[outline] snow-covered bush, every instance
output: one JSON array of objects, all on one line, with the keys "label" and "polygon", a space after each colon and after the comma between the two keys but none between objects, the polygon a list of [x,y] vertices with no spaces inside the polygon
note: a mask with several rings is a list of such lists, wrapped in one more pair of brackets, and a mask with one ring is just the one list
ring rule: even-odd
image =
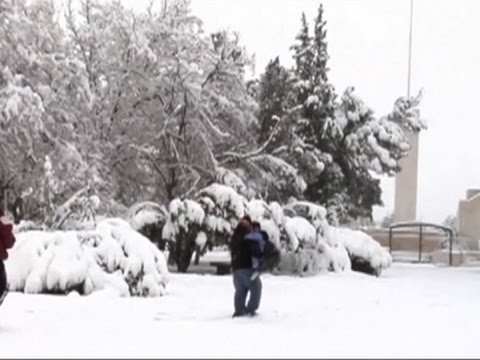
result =
[{"label": "snow-covered bush", "polygon": [[224,185],[233,189],[239,194],[247,197],[255,195],[253,191],[247,187],[241,177],[231,170],[222,167],[218,167],[215,172],[215,179],[218,184]]},{"label": "snow-covered bush", "polygon": [[167,210],[165,207],[153,202],[142,202],[134,205],[127,211],[127,220],[132,227],[134,229],[151,240],[152,242],[156,244],[159,249],[165,250],[166,246],[166,242],[162,235],[163,228],[169,215]]},{"label": "snow-covered bush", "polygon": [[344,257],[336,257],[337,253],[342,254],[341,250],[337,250],[338,245],[333,240],[326,236],[329,228],[329,224],[326,220],[327,211],[324,207],[304,201],[292,201],[285,206],[285,210],[292,216],[288,216],[285,223],[285,227],[288,238],[288,249],[294,253],[297,258],[294,263],[295,267],[291,267],[291,262],[280,263],[280,267],[283,272],[290,268],[294,273],[305,274],[331,270],[340,271],[349,268],[349,264]]},{"label": "snow-covered bush", "polygon": [[[165,225],[162,232],[162,240],[169,242],[169,260],[178,267],[179,271],[186,272],[190,264],[193,253],[197,252],[196,260],[208,250],[214,247],[228,244],[234,228],[242,216],[249,215],[253,220],[261,223],[262,229],[268,233],[270,239],[281,253],[281,258],[269,267],[283,273],[291,273],[303,275],[313,274],[322,271],[343,271],[351,269],[365,271],[365,267],[369,267],[372,274],[378,274],[392,263],[390,256],[373,238],[362,232],[333,227],[327,222],[327,210],[319,205],[304,201],[292,200],[284,207],[275,202],[268,203],[260,199],[247,199],[228,186],[214,183],[195,194],[195,200],[186,200],[175,199],[169,205]],[[129,222],[136,227],[136,220],[142,223],[164,219],[163,207],[153,204],[154,214],[146,213],[135,219],[131,213]]]},{"label": "snow-covered bush", "polygon": [[169,204],[167,221],[163,229],[162,238],[169,243],[169,263],[176,264],[179,271],[186,272],[189,266],[193,253],[197,251],[196,262],[209,248],[211,249],[215,246],[228,244],[229,240],[238,221],[245,213],[247,201],[245,197],[237,193],[233,188],[218,183],[214,183],[202,189],[194,196],[194,200],[187,199],[185,200],[175,199]]},{"label": "snow-covered bush", "polygon": [[285,226],[285,218],[282,207],[276,202],[268,203],[262,200],[254,199],[248,202],[246,210],[246,213],[251,217],[252,221],[256,221],[260,222],[262,228],[269,236],[270,241],[275,245],[277,249],[281,249],[281,243],[285,238],[284,234]]},{"label": "snow-covered bush", "polygon": [[278,268],[281,273],[293,273],[303,275],[314,274],[321,271],[336,270],[344,270],[349,268],[344,259],[339,259],[340,262],[337,263],[334,250],[324,241],[319,236],[315,228],[309,221],[302,217],[297,216],[293,217],[287,217],[285,226],[285,230],[288,240],[287,246],[282,254],[281,260]]},{"label": "snow-covered bush", "polygon": [[99,197],[95,194],[91,185],[88,185],[77,192],[54,211],[52,219],[48,222],[51,228],[56,229],[63,229],[65,230],[82,228],[83,225],[89,222],[95,222],[95,216],[97,208],[99,207],[101,202]]},{"label": "snow-covered bush", "polygon": [[352,263],[352,270],[364,272],[378,276],[380,275],[383,270],[391,266],[392,262],[392,258],[389,252],[370,236],[362,231],[345,228],[336,228],[332,227],[330,230],[331,232],[331,236],[337,239],[347,251]]},{"label": "snow-covered bush", "polygon": [[349,269],[360,271],[380,276],[381,271],[389,267],[392,261],[390,254],[376,241],[366,233],[343,228],[339,228],[329,225],[327,221],[327,212],[324,207],[304,201],[292,201],[285,207],[285,211],[296,216],[287,216],[285,222],[285,229],[288,236],[288,245],[286,249],[291,251],[283,256],[279,267],[281,271],[305,274],[328,270],[335,271],[343,271]]},{"label": "snow-covered bush", "polygon": [[6,264],[9,277],[9,287],[11,291],[22,291],[28,293],[58,293],[63,294],[74,291],[84,294],[89,294],[97,290],[107,290],[116,292],[119,296],[159,296],[164,295],[169,275],[164,255],[146,238],[134,230],[126,221],[119,219],[107,219],[99,222],[94,230],[74,231],[31,231],[16,233],[17,241]]},{"label": "snow-covered bush", "polygon": [[285,218],[282,207],[276,202],[268,203],[262,200],[254,199],[248,202],[246,210],[246,213],[251,217],[252,221],[260,222],[262,230],[267,233],[270,241],[275,247],[277,251],[264,259],[263,266],[264,271],[272,271],[278,268],[279,263],[281,259],[281,253],[282,243],[286,243],[285,222]]},{"label": "snow-covered bush", "polygon": [[203,247],[206,242],[206,235],[202,233],[202,227],[205,217],[205,213],[201,206],[198,202],[191,200],[185,200],[175,199],[170,202],[168,209],[169,214],[165,225],[162,232],[162,238],[169,243],[169,262],[176,264],[179,272],[186,272],[190,264],[193,253],[197,245]]},{"label": "snow-covered bush", "polygon": [[314,226],[306,219],[302,217],[297,216],[287,218],[285,225],[285,229],[288,236],[288,245],[287,249],[295,253],[299,248],[312,248],[316,246],[318,241],[316,230]]},{"label": "snow-covered bush", "polygon": [[47,230],[47,227],[43,224],[39,224],[33,221],[29,221],[22,220],[19,224],[15,225],[14,230],[17,233],[36,230],[38,231]]},{"label": "snow-covered bush", "polygon": [[228,243],[230,237],[240,218],[246,214],[247,199],[238,193],[231,187],[224,185],[214,183],[199,191],[196,198],[203,209],[205,213],[203,228],[209,238],[209,242],[215,245],[219,245]]}]

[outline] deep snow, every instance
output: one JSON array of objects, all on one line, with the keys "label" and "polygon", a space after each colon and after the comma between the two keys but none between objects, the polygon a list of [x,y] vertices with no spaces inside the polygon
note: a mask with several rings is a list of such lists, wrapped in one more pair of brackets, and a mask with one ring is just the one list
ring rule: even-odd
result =
[{"label": "deep snow", "polygon": [[480,357],[480,346],[478,342],[478,323],[480,319],[480,268],[439,268],[428,265],[395,265],[378,278],[357,273],[331,273],[305,278],[267,275],[263,277],[264,294],[259,317],[252,319],[231,319],[233,290],[230,276],[192,275],[172,274],[166,296],[158,298],[117,298],[103,290],[87,297],[34,295],[11,293],[0,310],[0,357],[207,357],[211,358],[226,357],[438,357]]}]

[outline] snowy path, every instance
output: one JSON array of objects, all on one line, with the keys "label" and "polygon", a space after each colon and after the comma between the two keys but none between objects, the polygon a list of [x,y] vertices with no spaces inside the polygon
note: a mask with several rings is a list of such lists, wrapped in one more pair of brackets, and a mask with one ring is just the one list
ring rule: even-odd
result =
[{"label": "snowy path", "polygon": [[0,310],[0,357],[212,357],[348,357],[458,357],[463,356],[480,357],[480,345],[477,340],[480,320],[480,268],[453,269],[432,267],[427,265],[396,265],[379,279],[354,273],[321,275],[314,278],[264,277],[264,297],[260,317],[253,319],[231,319],[232,287],[230,277],[173,274],[168,289],[169,295],[159,299],[136,299],[115,298],[100,293],[84,298],[76,296],[63,297],[10,294]]}]

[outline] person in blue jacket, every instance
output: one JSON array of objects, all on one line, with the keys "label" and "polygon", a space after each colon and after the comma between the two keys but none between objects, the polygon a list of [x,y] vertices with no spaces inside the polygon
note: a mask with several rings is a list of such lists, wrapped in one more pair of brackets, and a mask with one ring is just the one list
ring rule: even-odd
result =
[{"label": "person in blue jacket", "polygon": [[[233,316],[234,317],[249,315],[251,316],[255,315],[260,303],[262,288],[262,284],[258,274],[256,259],[262,259],[262,250],[261,243],[250,236],[252,232],[252,223],[250,218],[246,215],[239,223],[234,231],[230,244],[231,260],[233,275],[233,281],[235,290],[234,301],[235,310]],[[250,296],[247,303],[247,297],[250,292]]]},{"label": "person in blue jacket", "polygon": [[252,255],[252,269],[255,270],[254,277],[258,276],[260,270],[265,246],[268,236],[265,232],[261,230],[261,226],[259,222],[252,222],[252,231],[246,236],[246,240],[248,240],[256,242],[260,248],[261,252],[260,256]]}]

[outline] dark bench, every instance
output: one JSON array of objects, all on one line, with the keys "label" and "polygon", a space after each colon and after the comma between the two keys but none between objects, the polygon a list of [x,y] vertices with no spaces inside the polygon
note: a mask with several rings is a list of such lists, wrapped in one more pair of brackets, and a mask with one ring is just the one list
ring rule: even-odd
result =
[{"label": "dark bench", "polygon": [[214,262],[209,262],[210,266],[214,266],[217,268],[216,273],[218,275],[223,275],[230,274],[231,272],[231,263],[228,261],[218,261]]}]

